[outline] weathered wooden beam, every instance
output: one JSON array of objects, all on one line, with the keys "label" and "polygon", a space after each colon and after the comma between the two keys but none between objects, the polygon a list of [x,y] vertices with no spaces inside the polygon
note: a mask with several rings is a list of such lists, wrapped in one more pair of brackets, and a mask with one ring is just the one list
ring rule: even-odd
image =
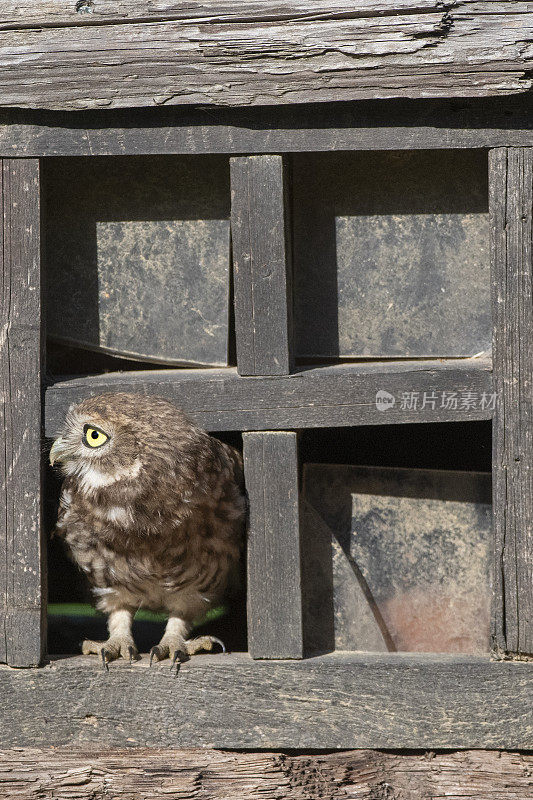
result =
[{"label": "weathered wooden beam", "polygon": [[533,149],[503,148],[490,152],[489,170],[492,253],[494,369],[494,388],[497,398],[493,440],[493,465],[495,553],[494,590],[494,646],[498,651],[514,654],[533,654],[533,240]]},{"label": "weathered wooden beam", "polygon": [[[31,0],[3,0],[0,16],[0,29],[20,29],[41,27],[98,26],[127,22],[151,22],[177,20],[194,21],[208,23],[217,22],[236,23],[257,21],[292,22],[300,20],[350,18],[431,12],[436,8],[435,0],[368,0],[351,9],[344,0],[316,0],[311,7],[309,0],[245,0],[237,4],[232,0],[197,0],[193,3],[188,0],[158,0],[149,4],[143,0],[84,0],[74,3],[69,0],[39,0],[37,4]],[[502,6],[502,0],[485,0],[485,2],[468,3],[481,15],[496,13]],[[515,11],[519,13],[528,8],[524,2],[514,2]]]},{"label": "weathered wooden beam", "polygon": [[[0,35],[0,106],[66,109],[147,106],[170,104],[258,106],[321,101],[403,97],[464,97],[498,95],[527,91],[531,86],[531,39],[533,23],[527,2],[479,2],[468,0],[456,6],[444,5],[437,1],[410,4],[369,0],[355,12],[351,2],[296,3],[280,0],[275,11],[270,4],[265,14],[254,4],[213,15],[213,6],[187,16],[147,21],[148,15],[113,18],[110,23],[41,28],[42,13],[18,30],[11,7]],[[76,4],[79,19],[93,21],[97,2],[85,0]]]},{"label": "weathered wooden beam", "polygon": [[52,797],[56,800],[91,800],[102,797],[119,797],[123,800],[159,800],[163,796],[185,800],[199,796],[209,800],[221,800],[230,796],[236,800],[249,800],[253,798],[301,800],[348,797],[363,798],[408,797],[412,800],[442,797],[469,800],[523,800],[530,795],[532,785],[533,755],[524,753],[485,751],[409,754],[388,753],[362,750],[341,753],[292,755],[284,753],[251,753],[205,750],[148,749],[139,747],[99,749],[80,746],[75,748],[12,749],[0,751],[0,770],[4,800],[35,800],[37,787],[42,796]]},{"label": "weathered wooden beam", "polygon": [[249,503],[249,525],[247,554],[248,572],[247,584],[248,648],[252,658],[302,658],[304,654],[302,611],[301,537],[298,467],[298,450],[297,433],[288,431],[245,433],[243,437],[244,470]]},{"label": "weathered wooden beam", "polygon": [[234,271],[236,347],[238,372],[242,375],[287,375],[293,367],[292,303],[292,268],[290,250],[290,224],[288,218],[288,167],[284,157],[277,155],[264,155],[230,159],[231,189],[231,223]]},{"label": "weathered wooden beam", "polygon": [[19,109],[0,109],[0,155],[34,157],[63,156],[226,153],[278,153],[304,151],[470,148],[533,145],[533,125],[527,97],[519,96],[454,100],[416,100],[360,101],[353,103],[326,103],[246,109],[213,107],[206,109],[177,107],[60,112]]},{"label": "weathered wooden beam", "polygon": [[0,660],[19,667],[35,665],[40,662],[44,649],[45,625],[43,606],[43,547],[41,523],[41,328],[39,164],[37,160],[7,160],[0,161],[0,189],[2,213],[0,258],[2,262],[0,373],[2,384],[0,430],[3,440],[0,462],[0,604]]},{"label": "weathered wooden beam", "polygon": [[[480,359],[453,359],[434,361],[367,362],[301,369],[288,376],[240,377],[235,368],[184,370],[161,370],[103,374],[60,381],[47,388],[45,398],[46,432],[48,436],[55,436],[64,420],[69,405],[89,396],[105,392],[131,391],[162,396],[182,407],[196,423],[211,431],[236,430],[266,430],[423,422],[443,422],[488,419],[492,417],[492,382],[490,362]],[[376,394],[383,389],[394,397],[395,404],[382,411],[376,406]],[[456,392],[454,403],[446,393]]]},{"label": "weathered wooden beam", "polygon": [[147,656],[132,666],[123,661],[112,664],[107,674],[96,657],[82,656],[56,661],[39,670],[14,670],[0,666],[0,747],[76,745],[252,748],[330,748],[474,748],[531,749],[533,744],[533,718],[531,708],[533,685],[531,664],[520,662],[491,662],[488,658],[458,655],[337,653],[316,658],[286,661],[254,660],[247,655],[200,655],[183,665],[176,680],[165,662],[149,669]]}]

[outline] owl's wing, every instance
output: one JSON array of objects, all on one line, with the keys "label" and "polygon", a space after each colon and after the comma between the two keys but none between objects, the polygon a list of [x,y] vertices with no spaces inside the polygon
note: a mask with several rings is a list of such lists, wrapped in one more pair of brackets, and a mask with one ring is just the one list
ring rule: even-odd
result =
[{"label": "owl's wing", "polygon": [[51,534],[52,538],[57,535],[62,536],[66,525],[66,517],[70,508],[74,487],[74,478],[69,476],[65,478],[63,482],[59,501],[59,505],[56,525]]},{"label": "owl's wing", "polygon": [[241,453],[233,447],[225,443],[221,443],[232,465],[235,482],[244,491],[244,480],[243,461]]}]

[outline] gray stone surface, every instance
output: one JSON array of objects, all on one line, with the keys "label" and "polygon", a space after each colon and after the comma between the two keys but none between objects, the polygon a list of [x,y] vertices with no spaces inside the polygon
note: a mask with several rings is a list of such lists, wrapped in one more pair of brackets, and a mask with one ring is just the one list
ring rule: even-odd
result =
[{"label": "gray stone surface", "polygon": [[[489,651],[491,531],[490,475],[479,473],[307,464],[304,469],[304,497],[313,512],[305,516],[306,540],[329,538],[329,584],[327,568],[323,565],[315,577],[317,618],[314,626],[331,630],[333,616],[335,647],[340,650],[455,652],[479,654]],[[314,644],[319,646],[321,633],[314,632]]]},{"label": "gray stone surface", "polygon": [[78,159],[58,159],[48,163],[45,170],[47,254],[47,334],[66,341],[131,357],[171,363],[227,364],[230,249],[229,236],[229,174],[227,160],[221,157],[186,158]]},{"label": "gray stone surface", "polygon": [[486,155],[480,151],[425,152],[298,154],[294,156],[294,228],[296,352],[301,356],[363,356],[382,357],[474,355],[491,347],[491,329],[488,208]]}]

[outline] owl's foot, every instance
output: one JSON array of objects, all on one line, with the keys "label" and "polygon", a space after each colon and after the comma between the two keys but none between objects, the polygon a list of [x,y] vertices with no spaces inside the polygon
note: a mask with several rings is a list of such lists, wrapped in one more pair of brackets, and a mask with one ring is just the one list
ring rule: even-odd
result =
[{"label": "owl's foot", "polygon": [[98,654],[102,661],[104,668],[108,671],[108,663],[121,657],[129,660],[130,664],[140,659],[138,651],[132,638],[123,636],[125,637],[111,637],[105,642],[100,642],[89,640],[85,640],[82,645],[82,654]]},{"label": "owl's foot", "polygon": [[171,640],[163,638],[157,646],[152,647],[150,654],[150,666],[152,666],[153,660],[160,661],[170,657],[172,654],[171,668],[171,673],[175,668],[175,674],[177,678],[181,664],[189,659],[189,655],[187,651],[187,643],[182,637]]},{"label": "owl's foot", "polygon": [[214,645],[220,645],[222,653],[226,653],[226,649],[224,643],[219,638],[208,635],[205,635],[185,641],[188,655],[193,655],[203,650],[205,651],[209,651],[213,650]]},{"label": "owl's foot", "polygon": [[205,635],[191,640],[177,639],[165,639],[165,636],[158,645],[153,647],[150,652],[150,667],[154,661],[160,661],[171,657],[171,671],[175,669],[177,674],[179,670],[180,664],[188,660],[190,656],[195,654],[203,650],[207,651],[211,651],[216,643],[222,648],[222,652],[226,653],[226,648],[221,640],[213,636]]}]

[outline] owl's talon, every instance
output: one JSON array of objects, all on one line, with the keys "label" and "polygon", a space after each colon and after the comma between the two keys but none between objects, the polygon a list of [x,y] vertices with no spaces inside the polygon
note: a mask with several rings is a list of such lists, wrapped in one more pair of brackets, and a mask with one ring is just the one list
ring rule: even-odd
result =
[{"label": "owl's talon", "polygon": [[190,659],[189,658],[188,654],[182,650],[176,649],[173,655],[172,662],[170,668],[171,673],[175,668],[175,674],[177,678],[182,663]]},{"label": "owl's talon", "polygon": [[221,648],[222,655],[223,654],[227,654],[227,652],[226,648],[224,644],[219,638],[212,636],[209,637],[214,644],[218,644]]},{"label": "owl's talon", "polygon": [[128,646],[129,659],[130,667],[135,659],[135,661],[139,660],[138,652],[137,652],[136,648],[130,645],[131,646]]},{"label": "owl's talon", "polygon": [[153,662],[154,656],[158,662],[159,661],[162,660],[163,656],[159,647],[157,646],[153,646],[150,651],[150,661],[149,666],[151,667]]},{"label": "owl's talon", "polygon": [[104,670],[108,671],[109,673],[109,665],[107,660],[107,656],[108,654],[105,649],[106,648],[102,648],[100,652]]}]

